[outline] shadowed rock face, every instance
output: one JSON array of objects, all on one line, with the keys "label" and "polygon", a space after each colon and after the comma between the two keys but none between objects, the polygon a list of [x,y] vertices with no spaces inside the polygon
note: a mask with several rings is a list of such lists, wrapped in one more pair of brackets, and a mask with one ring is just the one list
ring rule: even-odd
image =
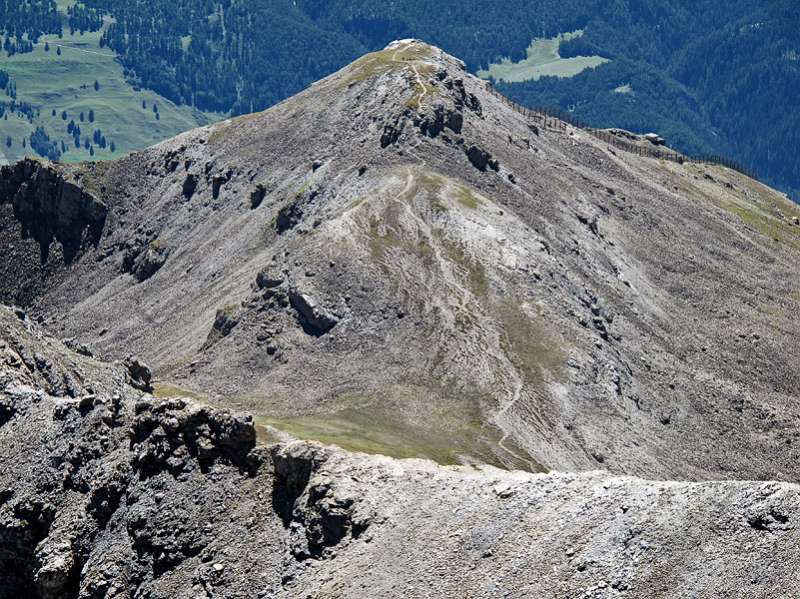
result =
[{"label": "shadowed rock face", "polygon": [[30,236],[39,243],[42,264],[47,262],[51,245],[57,241],[62,247],[64,261],[67,265],[74,260],[84,243],[97,244],[104,225],[108,209],[104,203],[83,189],[80,184],[68,179],[57,169],[30,159],[26,159],[13,165],[0,167],[0,203],[12,206],[14,216],[21,225],[23,236]]},{"label": "shadowed rock face", "polygon": [[777,193],[727,168],[668,163],[623,153],[576,129],[554,130],[528,121],[493,95],[455,59],[421,42],[403,42],[363,58],[277,107],[192,132],[110,164],[58,168],[66,181],[78,181],[108,208],[97,243],[83,243],[66,268],[57,236],[43,268],[38,241],[26,239],[10,204],[4,204],[3,246],[25,275],[11,275],[2,296],[23,304],[54,333],[91,345],[99,356],[122,359],[136,354],[153,368],[156,378],[230,405],[245,405],[290,430],[336,438],[349,446],[455,462],[483,462],[527,469],[593,470],[658,478],[798,480],[800,467],[788,450],[799,436],[795,367],[800,360],[798,276],[800,229],[791,223],[798,210]]},{"label": "shadowed rock face", "polygon": [[66,169],[27,159],[13,165],[0,167],[0,243],[4,248],[4,258],[0,263],[0,299],[8,303],[27,305],[52,285],[48,275],[73,263],[82,255],[95,249],[103,232],[108,211],[107,205],[86,190]]}]

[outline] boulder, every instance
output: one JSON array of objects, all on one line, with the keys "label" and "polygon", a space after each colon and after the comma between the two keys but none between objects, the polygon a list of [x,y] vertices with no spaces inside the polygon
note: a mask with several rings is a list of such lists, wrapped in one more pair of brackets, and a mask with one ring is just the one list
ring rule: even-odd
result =
[{"label": "boulder", "polygon": [[327,333],[337,325],[339,321],[337,317],[323,308],[310,296],[295,289],[291,289],[289,295],[290,304],[297,311],[300,322],[307,334],[315,336],[321,336]]}]

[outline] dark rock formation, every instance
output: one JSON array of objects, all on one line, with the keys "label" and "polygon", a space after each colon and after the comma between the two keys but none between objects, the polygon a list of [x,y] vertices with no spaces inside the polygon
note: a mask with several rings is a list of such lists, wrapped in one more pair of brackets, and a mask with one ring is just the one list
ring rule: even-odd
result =
[{"label": "dark rock formation", "polygon": [[369,527],[370,519],[366,514],[357,514],[354,508],[359,501],[353,496],[344,496],[327,481],[311,480],[311,474],[325,467],[326,456],[311,447],[298,447],[293,451],[286,451],[281,447],[275,447],[272,452],[275,476],[273,491],[273,504],[277,513],[281,515],[290,535],[290,550],[296,559],[320,558],[328,555],[325,550],[331,550],[348,538],[356,539]]},{"label": "dark rock formation", "polygon": [[152,391],[151,381],[152,377],[151,369],[137,357],[131,356],[126,359],[124,363],[128,373],[128,381],[133,387],[147,392]]},{"label": "dark rock formation", "polygon": [[495,171],[499,171],[499,165],[497,161],[493,159],[490,153],[475,145],[473,145],[466,149],[467,156],[469,160],[475,168],[481,171],[486,171],[488,167]]},{"label": "dark rock formation", "polygon": [[311,296],[293,288],[289,293],[289,297],[292,307],[297,311],[300,322],[306,332],[313,336],[321,336],[327,333],[337,325],[339,320],[335,315],[321,307]]},{"label": "dark rock formation", "polygon": [[303,218],[310,204],[321,194],[322,190],[317,188],[304,189],[296,194],[288,204],[279,210],[276,219],[276,229],[279,234],[282,234],[289,230],[294,228]]},{"label": "dark rock formation", "polygon": [[169,254],[168,250],[157,242],[151,242],[144,251],[141,252],[134,260],[131,268],[131,272],[138,281],[142,282],[152,277],[165,263]]},{"label": "dark rock formation", "polygon": [[402,134],[403,130],[404,120],[399,118],[392,123],[385,125],[380,140],[380,144],[383,149],[397,142]]},{"label": "dark rock formation", "polygon": [[255,188],[250,195],[250,205],[251,209],[255,209],[259,207],[265,198],[267,191],[265,186],[259,183]]},{"label": "dark rock formation", "polygon": [[191,199],[195,192],[197,188],[199,181],[199,176],[195,174],[186,174],[182,187],[182,192],[185,199]]},{"label": "dark rock formation", "polygon": [[283,274],[277,271],[276,267],[266,267],[259,272],[256,279],[256,284],[259,289],[269,289],[280,286],[284,281],[285,278]]},{"label": "dark rock formation", "polygon": [[54,166],[31,159],[26,159],[11,166],[0,167],[0,205],[7,204],[13,206],[14,216],[22,225],[24,235],[29,235],[39,243],[42,263],[47,261],[51,245],[55,240],[62,244],[65,263],[74,260],[84,243],[98,243],[108,210],[105,204],[72,179],[65,178],[64,174]]},{"label": "dark rock formation", "polygon": [[238,316],[236,307],[229,306],[217,311],[211,330],[206,341],[205,348],[209,347],[221,339],[228,336],[239,323],[240,321]]},{"label": "dark rock formation", "polygon": [[461,133],[464,121],[464,116],[460,109],[450,109],[443,105],[440,105],[433,108],[431,113],[421,115],[418,119],[416,124],[423,134],[433,138],[437,137],[446,128],[457,134]]}]

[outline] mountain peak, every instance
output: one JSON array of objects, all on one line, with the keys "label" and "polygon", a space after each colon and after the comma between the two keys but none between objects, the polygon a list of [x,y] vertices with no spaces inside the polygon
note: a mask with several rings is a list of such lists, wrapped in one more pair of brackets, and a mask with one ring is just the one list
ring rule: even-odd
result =
[{"label": "mountain peak", "polygon": [[[379,447],[384,454],[429,456],[443,462],[476,461],[530,469],[604,467],[617,472],[696,478],[722,476],[720,460],[703,452],[664,452],[664,446],[703,448],[710,430],[719,432],[717,455],[753,455],[737,470],[742,477],[769,478],[773,467],[794,473],[798,466],[770,449],[781,439],[753,438],[747,430],[758,425],[759,411],[719,416],[696,412],[696,406],[713,400],[705,381],[725,381],[763,402],[792,391],[787,377],[800,352],[787,338],[800,332],[791,311],[770,306],[770,335],[762,331],[763,281],[795,281],[800,229],[791,224],[800,213],[785,198],[741,174],[719,166],[663,161],[624,151],[586,131],[512,107],[449,55],[420,42],[403,40],[363,58],[269,110],[193,131],[114,163],[65,166],[49,177],[27,168],[2,170],[0,206],[10,206],[0,242],[20,258],[3,272],[0,290],[6,302],[21,303],[63,337],[76,337],[112,358],[133,352],[152,364],[163,381],[208,398],[253,408],[276,427],[316,431],[333,417],[349,447]],[[65,247],[58,223],[75,221],[66,204],[43,203],[42,184],[79,181],[94,218]],[[696,291],[712,285],[726,290],[727,307],[752,345],[726,333],[716,298]],[[49,223],[30,236],[30,222]],[[775,431],[792,430],[782,415]]]}]

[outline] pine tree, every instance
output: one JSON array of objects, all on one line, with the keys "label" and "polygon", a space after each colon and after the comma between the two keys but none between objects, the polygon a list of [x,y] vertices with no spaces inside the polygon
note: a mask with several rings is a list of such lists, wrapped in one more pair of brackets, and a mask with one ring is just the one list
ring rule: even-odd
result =
[{"label": "pine tree", "polygon": [[100,87],[100,85],[98,81],[96,79],[94,82],[94,87],[95,91],[99,91]]},{"label": "pine tree", "polygon": [[88,115],[88,119],[90,123],[93,123],[95,119],[95,117],[93,109],[90,109]]}]

